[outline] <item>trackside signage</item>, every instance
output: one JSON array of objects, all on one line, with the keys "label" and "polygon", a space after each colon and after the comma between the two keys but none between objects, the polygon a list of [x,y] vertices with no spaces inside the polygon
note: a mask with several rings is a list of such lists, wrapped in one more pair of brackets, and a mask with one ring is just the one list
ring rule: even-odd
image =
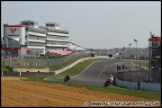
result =
[{"label": "trackside signage", "polygon": [[18,37],[22,37],[20,36],[25,35],[24,32],[25,34],[24,30],[25,32],[25,26],[23,25],[13,25],[15,26],[10,25],[6,25],[5,27],[4,25],[5,36],[9,36]]}]

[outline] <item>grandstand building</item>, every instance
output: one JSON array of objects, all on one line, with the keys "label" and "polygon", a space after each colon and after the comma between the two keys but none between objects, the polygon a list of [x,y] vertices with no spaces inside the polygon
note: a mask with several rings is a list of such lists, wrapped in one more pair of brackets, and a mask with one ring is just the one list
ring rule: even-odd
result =
[{"label": "grandstand building", "polygon": [[71,42],[69,42],[69,48],[68,49],[72,51],[82,51],[87,49],[79,45],[75,44]]},{"label": "grandstand building", "polygon": [[[4,44],[5,45],[1,46],[1,50],[5,50],[7,55],[15,55],[13,54],[24,56],[28,55],[35,56],[39,56],[40,54],[44,54],[49,51],[53,52],[56,51],[61,51],[63,52],[68,50],[69,48],[69,32],[65,30],[61,30],[59,26],[59,24],[51,22],[46,23],[46,25],[45,27],[41,26],[38,26],[38,22],[33,21],[29,20],[25,20],[27,21],[21,21],[20,24],[16,25],[12,25],[4,24]],[[67,53],[68,54],[71,52]]]}]

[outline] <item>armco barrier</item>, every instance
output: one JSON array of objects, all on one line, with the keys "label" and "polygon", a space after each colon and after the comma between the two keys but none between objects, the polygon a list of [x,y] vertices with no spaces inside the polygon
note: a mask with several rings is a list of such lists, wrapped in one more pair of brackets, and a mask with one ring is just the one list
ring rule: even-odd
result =
[{"label": "armco barrier", "polygon": [[161,84],[157,83],[152,83],[138,82],[134,82],[119,80],[117,77],[115,80],[117,85],[120,86],[127,88],[133,89],[146,90],[158,92],[161,92]]},{"label": "armco barrier", "polygon": [[19,76],[20,73],[19,72],[7,71],[3,71],[3,76]]},{"label": "armco barrier", "polygon": [[44,72],[22,72],[8,71],[3,71],[3,75],[1,74],[3,76],[35,76],[48,75],[55,75],[55,73],[53,72],[48,72],[50,73]]},{"label": "armco barrier", "polygon": [[148,90],[152,91],[161,92],[161,84],[157,83],[141,83],[140,85],[140,89],[143,90]]},{"label": "armco barrier", "polygon": [[138,82],[132,82],[119,80],[118,78],[114,79],[116,80],[116,84],[123,87],[133,89],[138,89]]}]

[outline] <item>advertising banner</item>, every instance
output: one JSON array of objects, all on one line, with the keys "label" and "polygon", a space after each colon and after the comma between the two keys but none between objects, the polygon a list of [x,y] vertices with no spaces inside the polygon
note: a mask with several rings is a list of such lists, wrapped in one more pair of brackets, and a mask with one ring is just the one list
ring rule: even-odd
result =
[{"label": "advertising banner", "polygon": [[9,36],[18,37],[22,37],[20,36],[25,35],[25,26],[23,25],[19,25],[15,26],[17,25],[12,26],[10,25],[6,25],[5,27],[4,25],[5,32],[5,36]]}]

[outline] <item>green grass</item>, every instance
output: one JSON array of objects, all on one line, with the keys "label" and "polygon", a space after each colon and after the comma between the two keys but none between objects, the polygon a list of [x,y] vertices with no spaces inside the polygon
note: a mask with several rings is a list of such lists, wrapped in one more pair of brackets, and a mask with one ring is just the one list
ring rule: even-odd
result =
[{"label": "green grass", "polygon": [[64,63],[57,65],[48,67],[50,68],[50,70],[56,71],[54,70],[58,70],[65,67],[69,65],[82,58],[85,58],[81,56],[79,57],[77,57],[70,60]]},{"label": "green grass", "polygon": [[8,66],[3,66],[5,65],[1,66],[1,70],[4,71],[9,71],[8,67],[7,69]]},{"label": "green grass", "polygon": [[[70,86],[80,88],[85,88],[91,90],[106,92],[108,92],[120,94],[132,96],[146,98],[155,100],[159,100],[160,102],[161,98],[161,93],[157,92],[147,91],[138,90],[126,89],[110,88],[107,88],[99,86],[94,86],[84,85],[76,84],[68,82],[64,83],[65,82],[58,82],[50,81],[42,80],[45,78],[50,76],[28,76],[26,81],[34,81],[46,83],[53,84],[62,84],[66,86]],[[21,79],[24,80],[26,79]]]},{"label": "green grass", "polygon": [[[149,66],[149,61],[145,60],[137,60],[137,64],[148,68]],[[136,61],[133,61],[134,64],[136,64]]]},{"label": "green grass", "polygon": [[71,77],[72,77],[79,74],[84,71],[85,68],[86,70],[86,66],[87,67],[94,62],[100,60],[106,60],[104,59],[93,59],[89,60],[86,60],[82,62],[81,62],[69,69],[55,76],[58,77],[64,77],[69,74]]}]

